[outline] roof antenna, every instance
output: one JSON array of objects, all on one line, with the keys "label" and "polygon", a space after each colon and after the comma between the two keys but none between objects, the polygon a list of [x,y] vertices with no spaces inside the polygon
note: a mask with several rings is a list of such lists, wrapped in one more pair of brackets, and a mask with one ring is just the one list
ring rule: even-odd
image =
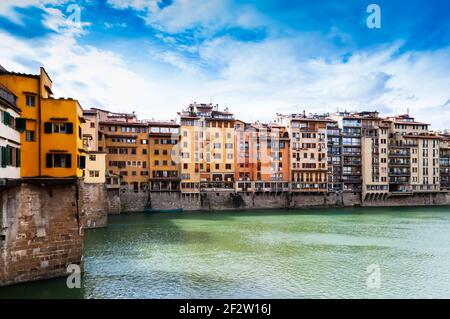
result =
[{"label": "roof antenna", "polygon": [[409,106],[407,109],[407,115],[409,115]]}]

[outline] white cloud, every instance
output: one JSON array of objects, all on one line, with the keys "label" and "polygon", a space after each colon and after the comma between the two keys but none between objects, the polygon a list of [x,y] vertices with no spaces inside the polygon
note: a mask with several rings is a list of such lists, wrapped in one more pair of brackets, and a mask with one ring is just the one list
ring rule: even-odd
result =
[{"label": "white cloud", "polygon": [[184,0],[175,0],[170,5],[161,7],[157,5],[163,1],[157,0],[108,0],[108,2],[113,8],[120,9],[131,9],[138,11],[147,24],[161,31],[169,33],[175,33],[182,32],[197,27],[199,28],[198,32],[208,34],[215,31],[224,26],[236,26],[246,28],[252,28],[262,26],[265,19],[249,6],[232,4],[230,0],[210,0],[206,1]]},{"label": "white cloud", "polygon": [[[316,112],[333,111],[337,108],[350,110],[377,109],[382,112],[405,113],[408,107],[412,114],[438,128],[450,127],[450,91],[450,47],[429,51],[399,53],[401,42],[367,51],[356,51],[345,63],[339,57],[342,52],[336,51],[327,41],[316,34],[297,34],[289,37],[271,36],[260,42],[242,42],[229,37],[217,38],[181,49],[156,50],[148,54],[148,60],[134,61],[130,53],[126,56],[77,43],[77,32],[70,32],[61,20],[62,14],[54,10],[48,21],[55,19],[54,28],[59,31],[45,39],[20,40],[0,30],[0,49],[3,59],[0,63],[8,69],[24,72],[37,73],[36,64],[46,66],[54,82],[56,95],[69,96],[79,99],[84,107],[102,107],[118,111],[136,111],[141,118],[174,118],[179,110],[192,101],[211,101],[228,106],[240,118],[246,120],[271,120],[277,112]],[[157,36],[170,46],[175,42],[174,37],[161,34]],[[144,5],[129,1],[122,1],[122,5]]]},{"label": "white cloud", "polygon": [[143,11],[147,10],[151,12],[155,12],[158,8],[158,4],[159,0],[107,0],[107,3],[112,7],[116,9],[131,9],[139,11]]}]

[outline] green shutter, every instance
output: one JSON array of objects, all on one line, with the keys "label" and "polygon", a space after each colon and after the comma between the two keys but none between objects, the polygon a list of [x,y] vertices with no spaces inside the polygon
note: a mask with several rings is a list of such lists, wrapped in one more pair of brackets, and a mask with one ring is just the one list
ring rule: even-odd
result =
[{"label": "green shutter", "polygon": [[71,168],[71,154],[66,154],[66,168]]},{"label": "green shutter", "polygon": [[[10,155],[10,151],[11,147],[9,146],[7,146],[6,149],[6,165],[9,165],[11,160]],[[12,156],[12,153],[11,154]]]},{"label": "green shutter", "polygon": [[51,153],[47,153],[46,156],[46,167],[48,168],[52,168],[53,166],[53,155]]},{"label": "green shutter", "polygon": [[80,169],[85,169],[86,167],[86,157],[84,156],[80,156]]},{"label": "green shutter", "polygon": [[10,113],[6,112],[4,112],[4,124],[8,126],[10,125],[11,121],[11,117]]},{"label": "green shutter", "polygon": [[7,148],[2,146],[1,149],[1,167],[5,168],[7,165]]},{"label": "green shutter", "polygon": [[16,167],[20,167],[21,165],[21,158],[20,149],[18,148],[16,148]]},{"label": "green shutter", "polygon": [[44,125],[44,132],[47,133],[52,133],[52,123],[50,122],[45,122]]},{"label": "green shutter", "polygon": [[72,134],[73,132],[73,123],[66,123],[66,133],[68,134]]},{"label": "green shutter", "polygon": [[21,131],[21,133],[25,131],[26,127],[26,119],[24,118],[17,118],[15,119],[16,123],[16,128],[20,133]]}]

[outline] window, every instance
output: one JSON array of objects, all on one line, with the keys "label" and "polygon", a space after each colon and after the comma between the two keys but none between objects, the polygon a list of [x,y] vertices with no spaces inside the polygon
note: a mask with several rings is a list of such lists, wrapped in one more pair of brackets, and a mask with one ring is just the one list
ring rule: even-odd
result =
[{"label": "window", "polygon": [[141,142],[141,144],[148,144],[148,140],[146,139],[142,139]]},{"label": "window", "polygon": [[6,168],[4,167],[11,166],[20,167],[20,149],[6,145],[8,146],[3,146],[0,148],[1,150],[1,167]]},{"label": "window", "polygon": [[142,153],[143,155],[147,155],[147,149],[142,149]]},{"label": "window", "polygon": [[73,123],[63,123],[49,122],[45,122],[44,125],[44,132],[47,133],[55,133],[72,134],[73,132]]},{"label": "window", "polygon": [[30,130],[26,130],[25,133],[25,139],[26,141],[31,142],[35,141],[35,132]]},{"label": "window", "polygon": [[90,161],[96,161],[96,155],[90,155],[89,157]]},{"label": "window", "polygon": [[49,168],[55,167],[56,168],[70,168],[71,166],[71,154],[57,154],[47,153],[46,156],[46,167]]},{"label": "window", "polygon": [[99,177],[99,171],[97,170],[92,170],[94,171],[89,171],[89,176],[92,177]]},{"label": "window", "polygon": [[95,128],[95,123],[93,122],[90,123],[90,128]]},{"label": "window", "polygon": [[26,106],[34,107],[36,104],[36,96],[32,95],[26,95]]}]

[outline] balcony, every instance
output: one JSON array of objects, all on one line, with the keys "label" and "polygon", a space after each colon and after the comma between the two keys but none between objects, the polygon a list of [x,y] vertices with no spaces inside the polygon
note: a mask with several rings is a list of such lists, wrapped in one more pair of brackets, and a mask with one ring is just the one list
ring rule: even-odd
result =
[{"label": "balcony", "polygon": [[398,150],[392,150],[389,152],[389,156],[392,157],[410,157],[410,153],[409,150],[400,150],[396,149]]},{"label": "balcony", "polygon": [[405,160],[397,159],[392,159],[389,161],[389,165],[392,166],[409,166],[411,164],[409,160],[403,159]]},{"label": "balcony", "polygon": [[389,176],[410,176],[410,171],[411,170],[403,168],[405,169],[391,169],[389,172]]}]

